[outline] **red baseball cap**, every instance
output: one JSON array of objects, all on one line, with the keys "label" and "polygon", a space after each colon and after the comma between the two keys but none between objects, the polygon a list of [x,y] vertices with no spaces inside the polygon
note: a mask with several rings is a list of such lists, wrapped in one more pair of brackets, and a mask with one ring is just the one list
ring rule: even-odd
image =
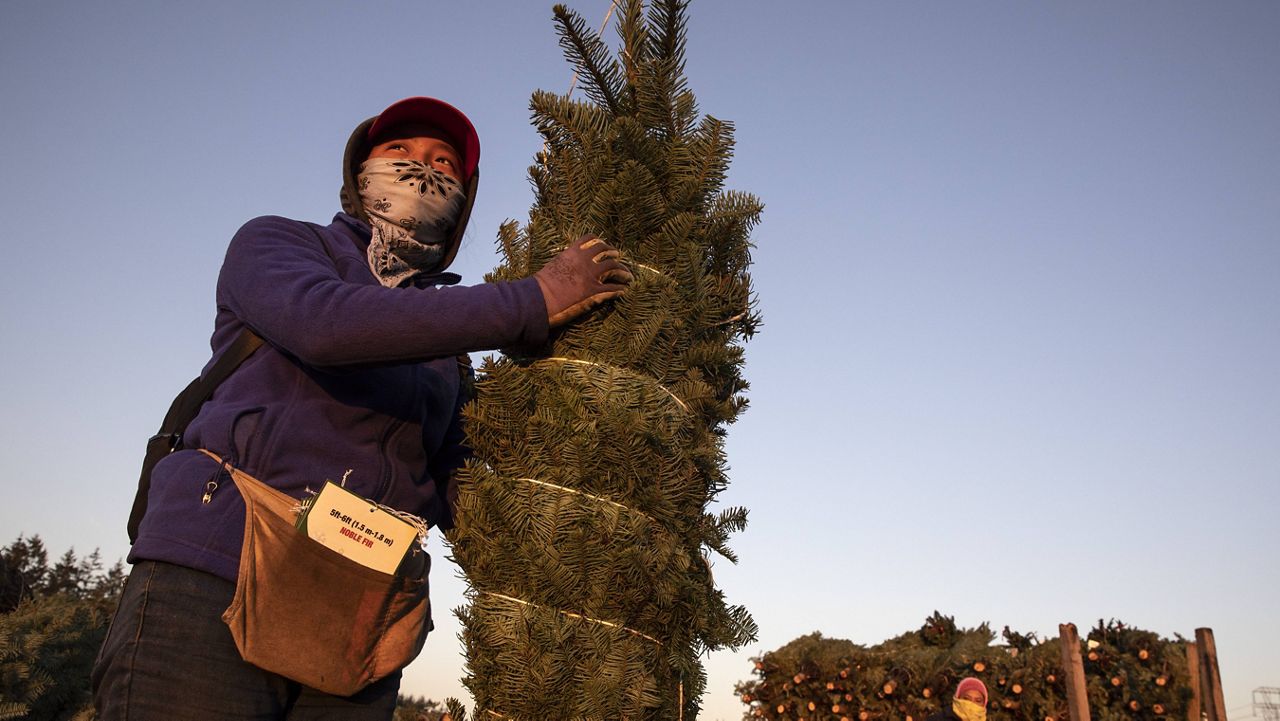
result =
[{"label": "red baseball cap", "polygon": [[434,98],[420,96],[403,99],[389,106],[376,117],[370,127],[368,136],[371,142],[388,128],[405,123],[420,122],[435,126],[447,133],[455,142],[455,148],[461,156],[464,183],[471,178],[478,165],[480,148],[478,136],[472,124],[466,116],[452,105]]}]

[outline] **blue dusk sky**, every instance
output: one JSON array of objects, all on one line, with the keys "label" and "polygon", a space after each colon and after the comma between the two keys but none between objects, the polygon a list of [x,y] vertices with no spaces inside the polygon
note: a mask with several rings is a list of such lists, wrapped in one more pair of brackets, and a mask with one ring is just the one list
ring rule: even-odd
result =
[{"label": "blue dusk sky", "polygon": [[[740,718],[732,684],[751,675],[750,657],[813,631],[870,645],[918,626],[936,608],[968,627],[984,622],[1053,637],[1059,623],[1115,618],[1169,636],[1214,628],[1231,720],[1250,717],[1250,690],[1280,682],[1280,182],[1280,2],[793,2],[698,0],[690,8],[687,76],[704,112],[736,122],[738,146],[728,185],[765,201],[753,269],[764,328],[746,348],[751,406],[727,437],[732,483],[721,502],[751,508],[750,526],[732,541],[742,562],[714,566],[728,600],[748,606],[760,627],[760,639],[740,651],[711,654],[704,719]],[[54,553],[100,549],[109,561],[127,553],[124,525],[144,444],[173,396],[208,359],[214,285],[227,240],[246,219],[269,213],[325,223],[337,210],[341,148],[354,125],[405,95],[438,95],[468,112],[483,139],[483,180],[466,242],[453,268],[475,283],[498,262],[493,239],[503,218],[525,219],[532,199],[525,171],[540,144],[526,109],[533,89],[567,91],[572,73],[558,50],[548,2],[213,2],[9,0],[0,5],[0,199],[6,219],[0,268],[1,543],[38,532]],[[433,537],[436,630],[403,681],[405,693],[466,698],[455,618],[464,588],[440,538]],[[609,0],[572,2],[593,28],[605,18]]]}]

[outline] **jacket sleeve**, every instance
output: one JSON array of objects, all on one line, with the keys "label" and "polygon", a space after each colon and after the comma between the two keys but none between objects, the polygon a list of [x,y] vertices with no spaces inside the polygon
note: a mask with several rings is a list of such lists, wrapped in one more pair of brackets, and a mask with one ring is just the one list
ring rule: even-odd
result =
[{"label": "jacket sleeve", "polygon": [[429,288],[392,288],[344,281],[308,227],[298,221],[268,216],[248,221],[232,239],[218,280],[218,303],[273,344],[307,364],[319,367],[401,363],[510,346],[543,343],[548,335],[545,302],[534,278],[511,282]]}]

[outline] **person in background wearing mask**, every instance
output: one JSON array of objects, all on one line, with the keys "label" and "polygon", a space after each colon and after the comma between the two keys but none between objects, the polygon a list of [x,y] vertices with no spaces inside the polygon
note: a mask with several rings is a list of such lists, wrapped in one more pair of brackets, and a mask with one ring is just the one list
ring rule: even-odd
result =
[{"label": "person in background wearing mask", "polygon": [[343,158],[342,211],[325,227],[274,216],[251,219],[232,238],[218,279],[212,347],[215,360],[246,327],[266,341],[224,381],[187,429],[182,446],[154,467],[145,515],[128,559],[134,567],[93,673],[95,703],[101,719],[391,719],[401,678],[398,671],[347,697],[330,696],[244,662],[222,617],[235,592],[245,520],[245,503],[216,460],[196,449],[207,449],[230,465],[297,499],[331,479],[372,501],[423,517],[433,525],[450,529],[457,490],[453,478],[467,456],[460,416],[468,352],[544,344],[550,330],[621,294],[632,278],[613,247],[593,236],[580,237],[529,279],[464,287],[447,269],[456,254],[475,198],[480,144],[472,124],[459,110],[437,99],[418,97],[401,100],[354,129]]},{"label": "person in background wearing mask", "polygon": [[940,711],[930,716],[926,721],[985,721],[988,698],[988,693],[984,683],[979,679],[972,677],[966,677],[957,684],[951,707]]}]

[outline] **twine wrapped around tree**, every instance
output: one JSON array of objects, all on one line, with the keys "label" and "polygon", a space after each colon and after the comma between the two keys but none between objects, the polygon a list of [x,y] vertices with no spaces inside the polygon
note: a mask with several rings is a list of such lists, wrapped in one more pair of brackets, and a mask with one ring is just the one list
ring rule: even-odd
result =
[{"label": "twine wrapped around tree", "polygon": [[561,46],[578,73],[587,101],[540,91],[531,98],[532,120],[546,142],[529,172],[536,195],[527,224],[505,223],[498,234],[504,261],[489,280],[527,278],[583,233],[596,233],[620,249],[636,278],[625,295],[554,334],[547,347],[487,359],[480,369],[475,401],[464,412],[475,457],[461,475],[457,529],[450,534],[453,553],[469,581],[468,604],[459,611],[467,661],[465,683],[476,700],[474,718],[547,719],[694,719],[706,680],[699,657],[708,650],[739,647],[755,638],[756,626],[744,607],[728,605],[713,582],[708,550],[735,561],[727,538],[745,526],[747,510],[731,507],[713,516],[708,507],[726,487],[724,429],[745,408],[742,347],[759,325],[749,277],[750,235],[763,207],[754,197],[723,188],[734,140],[731,123],[700,115],[684,76],[685,2],[628,0],[619,9],[620,52],[616,58],[578,15],[560,5],[553,9]]}]

